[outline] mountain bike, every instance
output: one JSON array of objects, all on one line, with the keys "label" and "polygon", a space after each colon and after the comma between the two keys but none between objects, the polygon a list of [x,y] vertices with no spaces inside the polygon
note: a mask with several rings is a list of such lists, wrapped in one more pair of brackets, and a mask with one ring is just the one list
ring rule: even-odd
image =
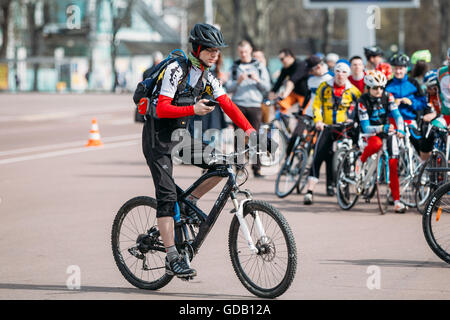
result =
[{"label": "mountain bike", "polygon": [[310,156],[310,152],[312,145],[312,138],[315,134],[315,128],[313,120],[308,116],[296,114],[298,121],[303,123],[305,129],[297,135],[295,133],[290,139],[295,139],[290,152],[287,156],[277,175],[275,183],[275,193],[278,197],[283,198],[291,194],[294,189],[298,188],[300,194],[302,187],[298,186],[307,169],[308,160]]},{"label": "mountain bike", "polygon": [[443,171],[437,171],[429,172],[426,168],[436,168],[440,167],[445,168],[448,166],[446,154],[449,143],[448,142],[448,130],[446,126],[441,126],[433,120],[429,126],[429,129],[425,135],[433,134],[435,137],[433,149],[429,158],[421,167],[417,178],[415,194],[415,200],[419,213],[424,214],[426,207],[427,201],[430,196],[439,186],[447,181],[447,172]]},{"label": "mountain bike", "polygon": [[[188,265],[197,254],[230,197],[235,208],[231,211],[234,215],[228,231],[228,247],[232,265],[236,275],[246,289],[257,296],[265,298],[274,298],[284,293],[291,285],[295,276],[297,265],[297,252],[294,237],[287,221],[279,211],[267,202],[253,199],[251,192],[247,190],[241,190],[236,182],[236,173],[232,163],[237,156],[249,151],[248,147],[243,152],[227,154],[217,154],[214,158],[217,165],[203,175],[188,188],[184,190],[177,186],[178,199],[176,208],[183,208],[175,216],[175,241],[178,251],[184,258]],[[113,255],[117,266],[125,279],[138,288],[153,290],[160,289],[169,283],[174,277],[165,273],[165,250],[156,221],[156,211],[157,203],[155,199],[147,196],[139,196],[129,200],[120,208],[113,222],[111,237]],[[208,215],[186,198],[202,183],[213,176],[228,179]],[[238,196],[244,198],[239,201]]]},{"label": "mountain bike", "polygon": [[[450,183],[445,183],[435,190],[430,197],[427,203],[422,219],[422,226],[427,243],[435,254],[444,261],[450,264]],[[428,168],[425,170],[432,172],[446,172],[450,171],[450,168]]]}]

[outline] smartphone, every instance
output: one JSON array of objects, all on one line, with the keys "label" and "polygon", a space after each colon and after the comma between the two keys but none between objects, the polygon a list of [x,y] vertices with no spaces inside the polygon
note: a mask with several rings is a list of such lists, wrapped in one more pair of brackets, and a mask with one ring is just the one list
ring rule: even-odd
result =
[{"label": "smartphone", "polygon": [[210,106],[216,106],[220,104],[215,100],[209,100],[209,101],[205,103],[205,105]]}]

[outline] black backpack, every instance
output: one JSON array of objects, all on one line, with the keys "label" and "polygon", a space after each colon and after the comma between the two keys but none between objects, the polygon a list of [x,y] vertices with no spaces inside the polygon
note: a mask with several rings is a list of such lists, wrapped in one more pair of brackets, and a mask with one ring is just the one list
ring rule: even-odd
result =
[{"label": "black backpack", "polygon": [[138,84],[133,96],[133,101],[137,106],[142,98],[148,98],[152,101],[158,96],[160,87],[158,88],[159,83],[158,82],[162,77],[163,73],[168,65],[176,61],[179,63],[183,70],[184,75],[182,81],[178,85],[178,89],[182,91],[186,90],[187,82],[187,76],[190,62],[182,50],[176,49],[171,52],[168,57],[159,63],[150,73],[147,78]]}]

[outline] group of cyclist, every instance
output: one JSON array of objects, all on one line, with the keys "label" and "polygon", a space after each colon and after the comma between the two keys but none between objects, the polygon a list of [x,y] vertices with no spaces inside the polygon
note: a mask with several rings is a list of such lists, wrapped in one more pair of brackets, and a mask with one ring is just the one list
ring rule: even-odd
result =
[{"label": "group of cyclist", "polygon": [[[312,56],[303,62],[298,61],[290,50],[281,50],[279,57],[285,67],[268,97],[276,95],[282,81],[289,79],[281,95],[280,105],[286,114],[293,103],[299,103],[306,114],[313,118],[316,129],[320,132],[316,144],[313,164],[310,172],[304,204],[312,204],[314,191],[319,178],[320,166],[324,160],[327,164],[327,195],[335,195],[333,175],[329,168],[333,142],[336,138],[329,126],[334,124],[357,121],[364,132],[374,132],[378,135],[372,138],[363,153],[362,162],[380,148],[380,135],[396,130],[396,135],[390,138],[389,147],[391,158],[391,186],[397,212],[404,212],[405,208],[399,201],[398,180],[396,169],[397,139],[404,137],[405,123],[413,123],[425,109],[431,115],[423,120],[428,121],[438,113],[450,116],[449,72],[447,66],[425,76],[423,80],[428,89],[426,96],[418,82],[408,77],[407,72],[409,57],[403,54],[396,54],[388,64],[382,62],[383,53],[378,47],[366,48],[367,62],[364,73],[364,93],[356,86],[361,85],[361,57],[351,58],[352,63],[342,59],[334,63],[335,57],[328,57]],[[216,27],[206,24],[196,24],[190,33],[189,41],[193,44],[185,65],[175,61],[169,64],[157,79],[155,90],[150,93],[151,105],[156,107],[155,114],[147,115],[143,130],[142,146],[155,186],[157,202],[156,213],[159,231],[167,253],[165,263],[166,273],[180,277],[193,277],[197,272],[181,257],[174,243],[174,217],[178,209],[176,184],[174,180],[171,153],[176,144],[171,138],[173,131],[187,126],[186,118],[195,115],[202,116],[212,112],[214,108],[203,93],[208,92],[210,99],[227,114],[236,126],[240,128],[249,136],[257,131],[236,104],[228,96],[220,83],[209,69],[216,62],[221,48],[227,46],[220,31]],[[212,181],[206,181],[193,191],[189,199],[193,204],[216,185],[221,179]],[[424,155],[429,151],[428,142],[419,140],[413,143]],[[211,169],[211,164],[202,162],[199,166],[205,169]],[[393,80],[390,73],[390,65],[393,66]],[[184,214],[189,214],[186,208],[181,208]],[[450,62],[450,49],[447,56]]]},{"label": "group of cyclist", "polygon": [[[426,161],[433,147],[434,136],[425,136],[426,126],[433,120],[441,115],[450,125],[450,74],[447,67],[450,62],[450,47],[447,54],[447,66],[426,72],[420,79],[413,78],[408,72],[412,61],[406,54],[400,53],[394,54],[388,61],[384,63],[384,53],[378,46],[364,48],[367,63],[364,67],[362,58],[358,56],[352,57],[349,61],[341,59],[336,62],[333,69],[327,72],[324,58],[316,54],[305,60],[309,71],[308,87],[309,91],[300,107],[301,112],[313,120],[318,136],[315,146],[313,163],[310,170],[304,198],[304,205],[312,205],[314,201],[314,191],[319,180],[321,163],[326,162],[326,192],[328,196],[335,196],[335,176],[332,171],[333,145],[340,135],[336,128],[337,124],[357,123],[355,131],[374,135],[369,138],[356,167],[359,171],[369,157],[380,150],[382,146],[382,139],[386,137],[389,156],[389,175],[390,187],[396,213],[405,213],[407,208],[400,200],[398,169],[399,141],[406,136],[406,130],[411,130],[410,140],[419,155],[421,161]],[[413,56],[416,62],[430,63],[429,51],[425,50]],[[304,122],[299,121],[289,145],[290,148],[295,135],[304,131]],[[281,105],[284,113],[287,105]],[[429,54],[424,56],[424,52]]]}]

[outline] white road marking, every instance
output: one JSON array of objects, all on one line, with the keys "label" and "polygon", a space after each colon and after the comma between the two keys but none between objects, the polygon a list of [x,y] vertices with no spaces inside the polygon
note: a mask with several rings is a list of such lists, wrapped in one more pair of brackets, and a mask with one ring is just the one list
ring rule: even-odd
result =
[{"label": "white road marking", "polygon": [[130,115],[133,110],[133,107],[123,106],[110,106],[106,107],[96,107],[95,109],[85,110],[58,111],[56,112],[45,112],[33,114],[13,115],[4,115],[0,116],[0,122],[23,121],[30,122],[50,120],[60,119],[64,118],[77,117],[83,115],[96,115],[105,113],[130,111]]},{"label": "white road marking", "polygon": [[[77,141],[65,143],[48,145],[33,147],[17,149],[5,151],[0,151],[0,156],[28,153],[41,151],[62,148],[75,147],[84,146],[88,139],[81,141]],[[142,134],[135,134],[131,135],[127,135],[110,137],[101,137],[102,142],[111,142],[127,140],[134,139],[140,139]]]},{"label": "white road marking", "polygon": [[23,161],[33,160],[53,157],[71,154],[100,150],[109,149],[128,146],[139,144],[141,141],[132,141],[120,142],[111,144],[107,144],[101,147],[86,147],[78,148],[63,150],[48,152],[27,156],[11,158],[8,159],[0,160],[0,165],[7,164],[15,163]]}]

